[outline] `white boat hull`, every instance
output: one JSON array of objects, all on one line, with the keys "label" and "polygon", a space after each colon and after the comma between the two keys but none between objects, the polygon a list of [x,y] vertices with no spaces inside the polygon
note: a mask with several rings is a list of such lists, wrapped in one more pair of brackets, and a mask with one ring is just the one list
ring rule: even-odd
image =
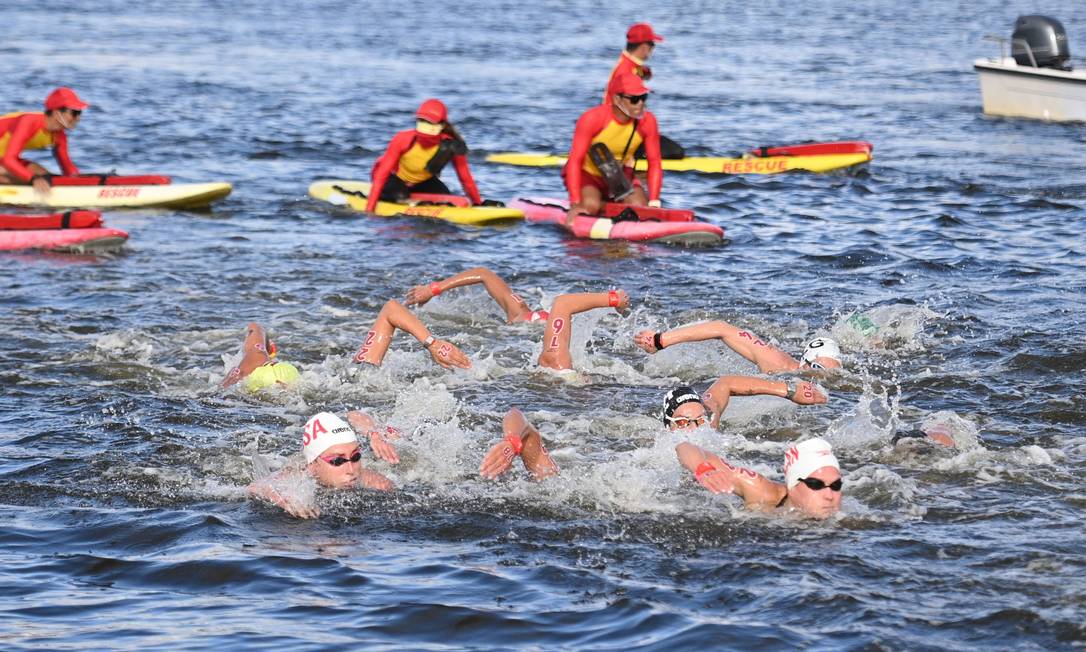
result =
[{"label": "white boat hull", "polygon": [[1086,73],[1078,71],[1066,71],[1017,65],[1013,58],[997,59],[978,59],[973,65],[979,76],[984,113],[988,115],[1030,118],[1056,122],[1073,121],[1086,121]]}]

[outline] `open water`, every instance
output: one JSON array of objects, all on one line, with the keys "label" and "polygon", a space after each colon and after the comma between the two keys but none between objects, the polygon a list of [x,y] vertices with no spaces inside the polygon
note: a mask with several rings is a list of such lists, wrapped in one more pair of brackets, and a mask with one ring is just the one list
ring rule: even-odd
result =
[{"label": "open water", "polygon": [[[73,137],[73,157],[84,169],[173,174],[178,181],[231,180],[236,192],[208,212],[109,211],[106,222],[132,233],[124,252],[107,256],[1,255],[0,311],[0,648],[14,649],[679,649],[1080,649],[1086,641],[1083,474],[1086,469],[1086,258],[1086,134],[1082,125],[984,118],[971,60],[996,51],[984,34],[1009,35],[1016,13],[1045,12],[1038,3],[852,2],[520,3],[152,2],[17,0],[5,3],[0,58],[4,110],[35,108],[54,85],[71,85],[93,104]],[[873,164],[852,174],[731,177],[667,174],[664,198],[727,228],[728,245],[701,250],[576,241],[543,226],[478,229],[342,213],[306,198],[306,185],[320,176],[363,178],[393,132],[411,127],[413,108],[427,96],[443,97],[470,145],[476,178],[486,197],[562,194],[557,172],[485,164],[489,151],[565,149],[577,115],[597,101],[627,25],[645,19],[668,38],[653,56],[653,109],[665,132],[699,155],[809,139],[866,139],[876,144]],[[686,345],[648,358],[631,343],[633,333],[709,318],[738,322],[795,353],[812,333],[835,334],[846,350],[849,372],[827,381],[829,405],[803,409],[773,398],[735,399],[722,432],[696,432],[694,441],[777,478],[786,442],[816,434],[834,442],[845,476],[843,511],[826,523],[750,514],[731,497],[710,496],[681,470],[657,417],[662,394],[681,380],[702,389],[719,374],[753,371],[717,344]],[[492,267],[533,303],[544,305],[558,293],[624,287],[634,298],[629,318],[598,310],[575,319],[575,358],[587,378],[568,384],[535,369],[539,329],[507,325],[481,291],[451,292],[418,311],[427,324],[473,356],[471,371],[444,371],[402,334],[381,369],[360,369],[349,360],[384,300],[475,264]],[[398,467],[364,459],[396,481],[397,493],[317,495],[322,517],[306,522],[246,498],[244,488],[264,466],[277,467],[298,449],[301,424],[317,410],[366,409],[406,431]],[[544,433],[564,474],[541,486],[516,473],[494,484],[474,472],[509,406],[520,406]],[[251,320],[261,321],[304,375],[298,388],[255,398],[216,389]],[[956,451],[887,443],[894,430],[948,423],[964,446]],[[1061,3],[1073,54],[1086,48],[1086,5]]]}]

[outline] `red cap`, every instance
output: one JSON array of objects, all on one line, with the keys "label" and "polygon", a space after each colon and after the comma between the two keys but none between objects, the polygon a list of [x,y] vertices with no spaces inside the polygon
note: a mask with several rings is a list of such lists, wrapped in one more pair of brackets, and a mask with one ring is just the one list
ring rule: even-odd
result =
[{"label": "red cap", "polygon": [[89,105],[81,100],[72,89],[65,87],[60,87],[51,92],[47,97],[45,101],[45,110],[52,110],[64,108],[79,110],[86,109]]},{"label": "red cap", "polygon": [[416,117],[435,124],[444,123],[447,119],[447,108],[440,100],[431,98],[423,102],[419,107],[416,113]]},{"label": "red cap", "polygon": [[627,43],[659,42],[665,39],[654,32],[650,24],[646,23],[636,23],[630,27],[627,33]]},{"label": "red cap", "polygon": [[651,92],[644,84],[642,78],[631,72],[623,72],[616,76],[612,81],[608,89],[609,95],[623,94],[630,95],[641,95]]}]

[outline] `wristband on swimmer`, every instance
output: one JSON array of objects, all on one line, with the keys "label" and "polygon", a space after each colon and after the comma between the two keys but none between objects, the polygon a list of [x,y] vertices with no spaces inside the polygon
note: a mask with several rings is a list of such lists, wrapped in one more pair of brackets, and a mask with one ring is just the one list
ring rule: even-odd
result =
[{"label": "wristband on swimmer", "polygon": [[786,393],[784,398],[792,400],[796,395],[798,391],[798,387],[795,380],[786,380],[781,382],[785,383],[785,388]]},{"label": "wristband on swimmer", "polygon": [[428,285],[433,297],[439,296],[441,293],[441,285],[437,282],[432,282]]},{"label": "wristband on swimmer", "polygon": [[510,433],[505,436],[505,440],[509,443],[512,448],[515,455],[520,455],[523,447],[523,443],[522,438],[514,434]]},{"label": "wristband on swimmer", "polygon": [[703,461],[695,470],[695,479],[699,481],[701,480],[703,476],[710,472],[717,470],[715,466],[709,461]]},{"label": "wristband on swimmer", "polygon": [[422,342],[424,348],[428,349],[436,340],[432,334],[426,337]]},{"label": "wristband on swimmer", "polygon": [[618,307],[620,303],[620,299],[616,290],[609,290],[608,295],[608,303],[610,307]]},{"label": "wristband on swimmer", "polygon": [[653,341],[654,347],[658,350],[662,350],[666,347],[662,344],[661,336],[661,332],[656,332],[653,337]]}]

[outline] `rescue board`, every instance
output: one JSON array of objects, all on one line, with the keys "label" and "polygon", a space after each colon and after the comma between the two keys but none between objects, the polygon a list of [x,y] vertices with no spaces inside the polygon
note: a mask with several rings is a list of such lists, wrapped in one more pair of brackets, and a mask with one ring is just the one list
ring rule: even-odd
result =
[{"label": "rescue board", "polygon": [[0,185],[0,204],[20,206],[102,208],[201,208],[227,196],[232,190],[231,184],[223,182],[210,183],[163,183],[130,185],[108,183],[101,185],[54,185],[47,194],[39,194],[31,185]]},{"label": "rescue board", "polygon": [[129,234],[118,229],[102,228],[100,214],[90,211],[75,211],[69,213],[45,215],[14,215],[0,214],[0,251],[12,251],[34,249],[81,252],[90,249],[116,248],[127,240]]},{"label": "rescue board", "polygon": [[560,226],[580,238],[622,240],[696,246],[716,245],[723,241],[724,231],[718,226],[702,221],[695,220],[689,211],[661,211],[662,214],[675,214],[671,218],[663,220],[614,220],[609,218],[583,215],[575,217],[572,229],[565,224],[569,201],[561,199],[530,197],[514,199],[508,206],[523,210],[527,221],[534,223],[546,223]]},{"label": "rescue board", "polygon": [[[828,143],[814,143],[754,148],[739,158],[705,157],[687,157],[680,159],[662,159],[662,169],[668,171],[690,171],[714,174],[775,174],[792,171],[804,171],[822,173],[847,168],[865,163],[872,159],[872,145],[864,141],[841,141]],[[548,154],[518,153],[509,152],[488,155],[486,161],[519,166],[542,167],[558,167],[564,165],[568,158],[564,155]],[[647,161],[639,158],[635,163],[635,170],[647,171]]]},{"label": "rescue board", "polygon": [[[525,216],[524,211],[511,207],[472,206],[466,197],[454,195],[413,195],[407,204],[379,201],[376,206],[375,214],[381,216],[405,215],[431,218],[462,225],[486,225],[523,220]],[[370,182],[345,180],[319,180],[308,186],[309,197],[362,212],[366,211],[367,199],[371,186]]]}]

